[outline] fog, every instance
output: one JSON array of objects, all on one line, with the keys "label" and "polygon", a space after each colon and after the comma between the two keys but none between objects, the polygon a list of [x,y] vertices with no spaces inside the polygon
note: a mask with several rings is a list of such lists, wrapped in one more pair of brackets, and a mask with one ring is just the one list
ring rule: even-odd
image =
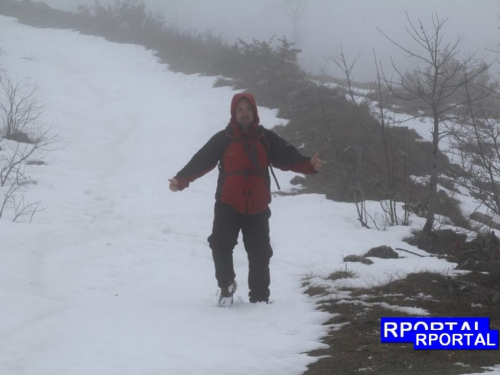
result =
[{"label": "fog", "polygon": [[[432,32],[432,15],[448,20],[443,29],[443,46],[454,43],[460,38],[459,50],[465,55],[476,53],[477,57],[492,61],[497,57],[491,50],[496,48],[500,40],[500,1],[492,0],[301,0],[306,6],[298,22],[297,45],[303,51],[300,56],[301,65],[309,72],[316,74],[326,69],[329,74],[340,76],[340,72],[330,60],[339,55],[342,48],[349,61],[360,56],[353,73],[356,81],[372,81],[375,76],[374,52],[386,71],[390,71],[391,57],[398,67],[413,68],[412,61],[380,32],[378,28],[397,42],[415,50],[419,50],[406,31],[408,24],[406,13],[414,23],[421,20],[427,30]],[[290,42],[294,40],[292,17],[286,13],[286,0],[255,0],[244,2],[229,0],[143,0],[151,12],[161,11],[168,23],[187,30],[210,31],[231,43],[238,38],[248,41],[287,37]],[[74,10],[81,4],[93,5],[95,0],[45,0],[46,5],[65,10]],[[497,72],[500,68],[494,66],[492,72]],[[100,0],[104,5],[106,0]]]}]

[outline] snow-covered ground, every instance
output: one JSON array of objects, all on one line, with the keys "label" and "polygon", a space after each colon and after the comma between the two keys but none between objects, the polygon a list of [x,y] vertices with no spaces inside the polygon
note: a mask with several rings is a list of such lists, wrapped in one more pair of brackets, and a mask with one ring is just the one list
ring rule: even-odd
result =
[{"label": "snow-covered ground", "polygon": [[[318,278],[345,267],[341,256],[364,253],[372,247],[384,244],[426,254],[401,241],[412,228],[393,227],[378,231],[360,228],[353,205],[331,202],[321,195],[275,197],[272,204],[271,233],[275,255],[272,260],[271,305],[247,303],[246,256],[241,244],[235,249],[235,264],[239,288],[233,308],[218,308],[216,301],[217,289],[210,250],[206,241],[211,229],[216,170],[192,184],[188,190],[174,194],[168,190],[168,181],[210,137],[227,123],[232,90],[228,88],[211,88],[216,78],[173,73],[157,61],[152,52],[138,46],[112,43],[66,30],[37,29],[22,25],[12,18],[0,17],[0,68],[17,79],[28,77],[38,84],[37,99],[44,107],[44,121],[61,140],[59,149],[45,156],[46,165],[32,166],[28,173],[39,183],[30,187],[25,199],[31,202],[41,201],[42,210],[35,214],[32,223],[12,223],[12,209],[0,219],[0,375],[88,375],[219,374],[286,375],[301,374],[313,360],[305,352],[322,347],[320,340],[327,332],[328,314],[315,310],[314,300],[303,294],[303,277]],[[452,265],[436,258],[401,253],[403,258],[392,260],[375,259],[372,266],[355,263],[347,265],[358,277],[348,281],[352,285],[374,285],[399,275],[424,269],[452,273]],[[268,128],[285,121],[276,117],[276,111],[259,107],[261,122]],[[286,190],[291,174],[282,172],[277,177]],[[377,203],[367,204],[372,214],[380,210]],[[423,224],[414,218],[415,227]]]}]

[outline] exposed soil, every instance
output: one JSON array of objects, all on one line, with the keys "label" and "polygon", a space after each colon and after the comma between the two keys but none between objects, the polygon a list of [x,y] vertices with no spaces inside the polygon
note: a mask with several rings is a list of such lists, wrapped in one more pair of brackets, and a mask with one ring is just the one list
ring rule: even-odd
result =
[{"label": "exposed soil", "polygon": [[[478,273],[472,273],[452,279],[443,275],[432,273],[409,274],[406,279],[395,281],[383,286],[370,289],[350,290],[350,299],[327,299],[319,302],[319,308],[337,315],[326,323],[337,325],[324,340],[330,348],[315,351],[309,354],[323,358],[310,365],[308,370],[304,375],[379,374],[389,375],[414,374],[436,375],[482,373],[489,367],[500,364],[500,352],[496,350],[479,351],[475,350],[413,350],[413,344],[381,344],[380,339],[380,318],[387,316],[412,316],[402,312],[387,308],[387,304],[393,306],[417,307],[425,310],[433,317],[490,317],[490,329],[500,330],[500,297],[497,285],[491,276]],[[322,289],[317,287],[309,290],[311,295],[321,295]]]}]

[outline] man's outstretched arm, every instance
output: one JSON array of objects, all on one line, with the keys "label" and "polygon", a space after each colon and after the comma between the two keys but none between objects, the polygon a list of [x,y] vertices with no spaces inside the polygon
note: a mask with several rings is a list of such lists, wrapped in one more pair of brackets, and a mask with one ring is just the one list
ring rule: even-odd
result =
[{"label": "man's outstretched arm", "polygon": [[292,171],[305,174],[313,174],[319,172],[322,166],[323,162],[316,153],[312,158],[303,155],[293,146],[273,132],[268,130],[266,133],[266,139],[267,139],[271,149],[270,156],[270,160],[273,166],[285,171]]},{"label": "man's outstretched arm", "polygon": [[190,183],[212,170],[218,163],[225,135],[225,131],[221,131],[214,135],[192,158],[183,169],[182,169],[171,179],[169,179],[169,187],[172,192],[181,191],[189,186]]}]

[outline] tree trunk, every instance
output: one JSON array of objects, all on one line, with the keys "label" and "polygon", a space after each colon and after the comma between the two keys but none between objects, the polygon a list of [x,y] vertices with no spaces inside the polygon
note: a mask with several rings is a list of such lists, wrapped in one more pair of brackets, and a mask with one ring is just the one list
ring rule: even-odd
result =
[{"label": "tree trunk", "polygon": [[423,228],[423,232],[428,233],[432,232],[435,217],[435,213],[437,201],[437,187],[438,183],[439,161],[439,119],[437,114],[435,112],[434,117],[433,144],[432,157],[432,168],[429,183],[429,194],[428,211],[426,217],[426,222]]}]

